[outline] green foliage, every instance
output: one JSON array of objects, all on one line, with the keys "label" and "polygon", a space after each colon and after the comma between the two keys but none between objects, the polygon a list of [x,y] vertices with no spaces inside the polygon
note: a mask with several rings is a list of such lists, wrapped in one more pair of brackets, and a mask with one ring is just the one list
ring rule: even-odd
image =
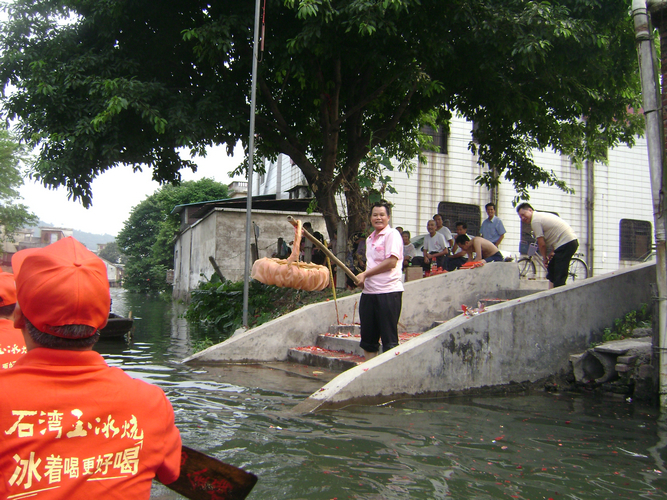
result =
[{"label": "green foliage", "polygon": [[207,336],[203,338],[192,342],[192,352],[199,352],[204,350],[212,346],[219,342],[217,342],[211,339]]},{"label": "green foliage", "polygon": [[623,339],[631,336],[634,329],[638,327],[651,327],[651,315],[649,312],[647,304],[642,303],[639,310],[629,311],[624,317],[615,319],[613,328],[605,328],[603,331],[603,340],[604,342]]},{"label": "green foliage", "polygon": [[[626,112],[641,107],[634,34],[626,0],[555,0],[547,3],[516,0],[381,0],[267,0],[265,46],[259,68],[256,125],[257,155],[269,158],[285,152],[301,170],[315,195],[331,235],[338,221],[337,195],[343,192],[353,231],[364,217],[363,161],[378,147],[401,168],[429,145],[419,129],[426,124],[446,126],[454,113],[476,123],[472,149],[491,170],[477,179],[490,187],[504,179],[514,184],[520,198],[528,198],[529,189],[545,183],[568,189],[564,183],[534,161],[531,151],[551,149],[571,158],[576,166],[588,158],[605,162],[608,149],[622,142],[631,145],[643,126],[643,116]],[[14,0],[0,35],[0,82],[15,89],[3,98],[5,116],[17,120],[22,140],[40,150],[34,164],[34,176],[48,186],[64,186],[87,207],[91,200],[90,183],[100,173],[119,164],[148,165],[156,180],[178,182],[180,169],[194,166],[179,156],[178,149],[187,146],[195,156],[212,144],[226,144],[229,151],[238,140],[247,141],[254,13],[254,3],[235,0],[164,0],[160,2],[101,2],[97,0]]]},{"label": "green foliage", "polygon": [[5,229],[1,236],[11,239],[14,231],[22,227],[37,223],[38,219],[25,205],[17,202],[21,199],[18,189],[23,183],[19,165],[21,161],[25,159],[23,155],[24,150],[3,126],[0,130],[0,225]]},{"label": "green foliage", "polygon": [[[242,325],[243,313],[243,289],[244,285],[242,281],[236,282],[226,281],[222,283],[217,275],[213,275],[211,281],[199,283],[199,288],[191,293],[191,300],[185,316],[189,321],[198,321],[213,325],[221,331],[231,333]],[[279,294],[275,292],[275,287],[269,287],[254,280],[250,282],[248,313],[249,318],[256,319],[267,311],[273,311],[272,303],[279,298]]]},{"label": "green foliage", "polygon": [[[242,326],[243,314],[243,282],[221,281],[219,277],[214,274],[210,281],[199,282],[198,289],[191,292],[191,300],[184,315],[190,322],[201,322],[214,326],[223,333],[230,334]],[[330,289],[317,292],[309,292],[266,285],[251,279],[249,286],[249,301],[248,318],[250,327],[257,326],[294,310],[307,304],[328,300],[333,296]],[[338,292],[338,296],[350,295],[350,292]]]},{"label": "green foliage", "polygon": [[120,249],[127,257],[123,286],[130,290],[146,293],[167,290],[166,271],[173,268],[174,257],[172,240],[178,231],[180,222],[179,214],[170,214],[174,208],[179,205],[226,198],[228,194],[227,186],[206,178],[198,181],[187,181],[178,186],[165,185],[133,208],[116,240]]}]

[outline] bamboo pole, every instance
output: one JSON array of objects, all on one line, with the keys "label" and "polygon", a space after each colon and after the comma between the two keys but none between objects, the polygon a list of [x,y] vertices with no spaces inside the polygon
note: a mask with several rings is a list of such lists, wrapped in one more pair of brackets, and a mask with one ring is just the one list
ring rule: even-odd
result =
[{"label": "bamboo pole", "polygon": [[[341,261],[324,245],[320,241],[307,231],[308,230],[303,229],[303,235],[310,241],[328,257],[333,262],[341,268],[342,268],[347,275],[358,287],[359,281],[352,271]],[[293,216],[288,216],[287,219],[294,227],[297,227],[297,220],[292,217]]]}]

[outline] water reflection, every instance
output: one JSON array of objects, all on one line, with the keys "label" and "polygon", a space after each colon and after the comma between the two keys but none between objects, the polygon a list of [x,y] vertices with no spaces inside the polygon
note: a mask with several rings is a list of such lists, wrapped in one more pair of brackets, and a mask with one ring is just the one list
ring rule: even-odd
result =
[{"label": "water reflection", "polygon": [[[172,402],[184,443],[256,473],[260,479],[249,499],[494,499],[499,498],[544,499],[666,498],[667,423],[656,410],[621,401],[602,401],[589,397],[543,394],[529,396],[398,401],[382,406],[356,406],[304,417],[287,416],[285,412],[320,386],[320,382],[257,365],[236,365],[202,369],[178,363],[192,352],[193,343],[205,337],[216,338],[215,332],[190,327],[178,316],[182,311],[178,305],[114,290],[114,312],[125,315],[131,310],[136,320],[132,342],[100,342],[98,349],[108,361],[135,376],[163,387]],[[181,498],[166,488],[156,484],[152,497],[163,499]]]}]

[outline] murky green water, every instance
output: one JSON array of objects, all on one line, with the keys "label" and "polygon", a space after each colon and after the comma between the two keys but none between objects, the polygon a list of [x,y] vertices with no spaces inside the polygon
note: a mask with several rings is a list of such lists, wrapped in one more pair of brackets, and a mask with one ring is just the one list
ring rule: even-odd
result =
[{"label": "murky green water", "polygon": [[[498,498],[537,499],[610,499],[667,498],[667,422],[656,409],[622,401],[603,401],[587,396],[541,394],[528,396],[455,398],[446,400],[404,400],[381,406],[358,406],[296,418],[284,413],[320,386],[316,382],[253,366],[235,366],[207,371],[178,363],[192,352],[192,343],[214,333],[189,328],[172,304],[112,290],[114,312],[138,316],[133,342],[101,342],[97,348],[109,362],[134,376],[162,386],[172,402],[184,443],[259,475],[259,480],[250,499],[494,499]],[[181,497],[160,485],[155,485],[152,499],[175,499]]]}]

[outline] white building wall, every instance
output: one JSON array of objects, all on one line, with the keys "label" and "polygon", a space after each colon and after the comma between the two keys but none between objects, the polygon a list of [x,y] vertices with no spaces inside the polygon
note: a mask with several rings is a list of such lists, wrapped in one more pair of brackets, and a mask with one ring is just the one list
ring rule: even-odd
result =
[{"label": "white building wall", "polygon": [[100,258],[104,263],[106,268],[107,274],[107,278],[110,283],[115,283],[120,281],[120,271],[118,267],[112,263],[106,260],[107,259]]},{"label": "white building wall", "polygon": [[[646,139],[640,139],[634,148],[621,147],[609,152],[609,167],[600,166],[596,173],[595,183],[596,187],[596,263],[599,258],[603,268],[621,265],[623,267],[632,263],[619,261],[619,249],[620,219],[632,219],[649,221],[654,233],[653,214]],[[604,168],[604,175],[600,172]]]},{"label": "white building wall", "polygon": [[[485,171],[469,148],[472,124],[456,116],[451,123],[447,154],[427,153],[428,161],[424,164],[417,164],[410,174],[396,170],[390,173],[397,194],[386,193],[386,198],[393,203],[392,226],[401,226],[414,236],[426,233],[426,222],[436,213],[440,202],[453,202],[480,206],[480,222],[487,217],[483,206],[491,200],[491,192],[486,188],[476,184],[476,178]],[[635,148],[620,146],[609,152],[608,165],[594,163],[594,210],[593,245],[595,261],[591,263],[596,275],[635,263],[619,261],[620,220],[624,218],[649,221],[653,227],[652,206],[646,140],[638,137]],[[587,183],[586,165],[581,170],[572,165],[569,159],[551,151],[534,151],[536,165],[550,171],[574,190],[574,194],[565,193],[556,187],[543,185],[534,190],[529,190],[531,205],[537,210],[556,212],[573,228],[579,239],[579,253],[585,254],[587,247],[587,215],[586,211]],[[516,194],[511,183],[503,179],[498,190],[497,213],[504,223],[507,233],[500,248],[504,255],[519,257],[520,221],[513,205]],[[284,156],[282,191],[305,183],[303,173]],[[267,175],[263,187],[267,194],[275,192],[275,179]],[[454,221],[450,221],[450,228],[454,229]],[[344,203],[339,203],[340,209],[344,210]]]},{"label": "white building wall", "polygon": [[[253,173],[253,196],[262,195],[276,194],[278,199],[288,199],[289,195],[288,191],[296,186],[303,186],[307,185],[305,177],[298,167],[294,166],[288,156],[280,154],[275,162],[265,161],[265,167],[266,173],[261,175],[256,172]],[[277,192],[278,185],[280,185],[280,192]],[[278,176],[280,173],[280,182],[278,182]]]}]

